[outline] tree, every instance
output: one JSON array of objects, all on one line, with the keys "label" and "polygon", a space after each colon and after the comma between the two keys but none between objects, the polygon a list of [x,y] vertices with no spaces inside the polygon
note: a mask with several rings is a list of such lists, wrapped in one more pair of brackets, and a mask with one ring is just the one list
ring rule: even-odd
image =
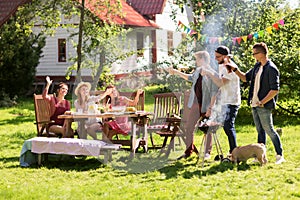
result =
[{"label": "tree", "polygon": [[[0,42],[1,46],[1,52],[0,61],[1,71],[0,84],[4,86],[3,90],[13,96],[17,94],[22,95],[31,88],[34,78],[35,70],[42,52],[42,48],[45,44],[45,37],[54,34],[59,26],[66,28],[74,28],[79,30],[71,36],[74,40],[77,47],[77,56],[73,58],[74,63],[78,62],[76,67],[70,68],[70,70],[75,68],[80,78],[81,66],[93,69],[94,73],[93,89],[97,86],[99,79],[104,68],[108,68],[110,64],[119,59],[123,59],[133,53],[117,51],[115,50],[124,48],[119,48],[118,43],[126,33],[125,27],[115,24],[114,17],[122,17],[120,0],[75,1],[71,0],[65,1],[50,0],[46,1],[40,0],[32,0],[30,3],[20,7],[15,17],[8,23],[1,28],[1,38]],[[75,24],[60,24],[62,15],[73,17],[80,16],[80,27]],[[38,24],[40,29],[37,35],[32,34],[32,28],[34,24]],[[86,1],[94,8],[94,14],[84,7]],[[106,80],[112,81],[111,74]],[[96,15],[103,16],[101,21]],[[94,59],[98,59],[97,63]],[[79,34],[79,39],[76,38]],[[108,74],[106,69],[104,70]]]},{"label": "tree", "polygon": [[[299,71],[300,65],[299,57],[300,29],[300,20],[299,22],[300,13],[299,9],[294,10],[290,9],[288,5],[283,7],[287,1],[279,0],[263,0],[259,1],[243,0],[232,0],[226,1],[218,0],[214,1],[206,0],[177,0],[178,5],[183,8],[187,4],[192,6],[194,14],[194,21],[188,25],[202,35],[198,41],[198,35],[193,35],[197,38],[195,50],[208,50],[212,55],[215,48],[220,44],[228,46],[234,54],[234,59],[243,72],[254,66],[255,61],[251,54],[252,45],[257,42],[263,42],[267,43],[270,53],[270,57],[277,66],[281,74],[281,86],[279,104],[280,110],[284,110],[292,114],[300,115],[299,101],[293,101],[299,98],[299,81],[300,75]],[[242,36],[246,36],[262,29],[262,34],[257,38],[246,38],[248,41],[241,41],[234,44],[232,38]],[[280,19],[284,19],[284,26],[279,25],[279,30],[272,28],[272,34],[265,31],[267,27],[271,26]],[[206,39],[210,37],[221,38],[221,42],[211,42]],[[247,87],[244,87],[243,97],[246,98],[247,94]],[[202,13],[205,12],[205,21],[200,21]]]},{"label": "tree", "polygon": [[45,38],[40,34],[34,35],[31,30],[30,17],[24,17],[29,12],[26,8],[18,10],[20,11],[0,28],[0,83],[2,91],[0,91],[0,101],[7,95],[11,98],[15,96],[22,96],[28,93],[31,89],[35,74],[35,71],[42,53],[42,49],[45,44]]}]

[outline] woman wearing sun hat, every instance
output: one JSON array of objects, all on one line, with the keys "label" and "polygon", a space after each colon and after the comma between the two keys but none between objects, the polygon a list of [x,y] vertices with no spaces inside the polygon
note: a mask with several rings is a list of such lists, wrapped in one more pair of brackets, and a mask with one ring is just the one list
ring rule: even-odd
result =
[{"label": "woman wearing sun hat", "polygon": [[[77,97],[77,98],[74,103],[77,112],[87,113],[89,110],[89,106],[93,106],[94,105],[108,95],[108,94],[112,92],[109,90],[104,92],[104,94],[96,96],[92,96],[90,95],[91,85],[89,82],[80,82],[77,86],[74,93]],[[98,131],[102,130],[102,128],[101,123],[98,122],[96,118],[91,118],[85,121],[85,129],[84,133],[79,133],[81,139],[86,139],[88,133],[93,139],[97,139],[97,137],[96,131]],[[80,126],[80,122],[78,122],[78,126]]]}]

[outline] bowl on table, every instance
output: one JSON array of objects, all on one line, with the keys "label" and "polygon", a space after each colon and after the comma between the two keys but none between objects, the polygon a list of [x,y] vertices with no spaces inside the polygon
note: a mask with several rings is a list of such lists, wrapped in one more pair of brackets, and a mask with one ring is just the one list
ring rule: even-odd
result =
[{"label": "bowl on table", "polygon": [[112,112],[120,113],[124,113],[126,110],[126,106],[112,106],[111,111]]}]

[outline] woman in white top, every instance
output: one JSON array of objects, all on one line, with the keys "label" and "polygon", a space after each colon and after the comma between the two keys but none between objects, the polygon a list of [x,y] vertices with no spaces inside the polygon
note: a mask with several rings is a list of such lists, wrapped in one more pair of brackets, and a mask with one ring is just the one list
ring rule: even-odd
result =
[{"label": "woman in white top", "polygon": [[[76,112],[88,113],[89,112],[95,112],[96,107],[96,103],[103,99],[105,97],[111,92],[110,90],[106,91],[102,95],[94,96],[90,96],[90,94],[91,84],[87,82],[80,82],[76,88],[74,93],[77,97],[77,98],[74,103],[76,110]],[[97,139],[97,136],[96,131],[101,131],[102,127],[101,123],[98,122],[96,118],[89,118],[89,119],[85,121],[85,129],[86,130],[81,133],[79,133],[81,139],[87,139],[87,134],[89,134],[93,139]],[[80,122],[78,122],[78,126],[80,126]],[[92,107],[92,110],[88,110],[91,109]]]}]

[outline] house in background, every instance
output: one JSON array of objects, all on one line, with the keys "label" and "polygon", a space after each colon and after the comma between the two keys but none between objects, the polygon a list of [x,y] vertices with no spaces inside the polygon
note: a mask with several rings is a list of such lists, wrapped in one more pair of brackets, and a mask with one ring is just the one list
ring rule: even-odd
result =
[{"label": "house in background", "polygon": [[[132,30],[127,36],[128,40],[132,41],[132,46],[137,50],[144,49],[142,54],[132,56],[123,61],[112,64],[110,73],[115,74],[116,79],[128,83],[128,86],[134,87],[132,78],[128,77],[128,73],[135,71],[138,77],[148,77],[154,73],[150,70],[144,70],[144,66],[148,66],[154,63],[162,61],[167,58],[172,49],[177,47],[185,35],[181,32],[177,32],[177,22],[180,21],[187,24],[192,18],[192,13],[189,9],[185,9],[185,13],[177,12],[176,21],[172,20],[170,15],[174,9],[178,9],[178,6],[171,0],[121,0],[122,4],[122,11],[125,17],[119,19],[118,23],[126,28],[131,28]],[[36,87],[40,86],[43,87],[45,83],[45,77],[50,76],[55,82],[66,81],[65,76],[68,67],[75,64],[69,61],[70,57],[76,57],[76,50],[69,38],[71,32],[79,32],[75,29],[68,29],[58,27],[55,36],[47,37],[46,41],[46,45],[43,50],[43,55],[36,70]],[[61,24],[79,24],[79,18],[66,18],[62,15],[61,20]],[[82,73],[83,80],[91,80],[91,71],[83,68]],[[93,8],[88,6],[90,0],[86,0],[88,9],[93,13]],[[76,75],[75,71],[69,82],[74,82]],[[37,32],[40,30],[38,24],[33,30]],[[23,0],[14,0],[21,3],[28,2]]]},{"label": "house in background", "polygon": [[[74,64],[73,62],[70,62],[70,58],[76,57],[76,47],[73,46],[73,39],[76,43],[77,38],[70,39],[70,35],[73,33],[77,33],[79,29],[58,27],[55,34],[56,35],[47,37],[45,46],[43,50],[43,56],[40,60],[40,63],[37,68],[36,75],[36,85],[42,85],[45,81],[45,76],[49,76],[56,82],[62,81],[66,82],[65,77],[68,67]],[[138,49],[141,44],[137,44],[139,41],[135,38],[142,36],[141,41],[144,41],[143,45],[147,46],[150,45],[151,30],[158,28],[156,24],[145,18],[141,15],[125,2],[126,1],[121,0],[122,6],[122,13],[124,13],[124,17],[117,17],[113,19],[115,23],[122,25],[125,28],[131,28],[132,30],[127,36],[127,40],[132,41],[136,41],[136,43],[133,43],[133,48]],[[61,24],[79,24],[79,18],[77,17],[65,18],[65,16],[61,16]],[[91,70],[82,68],[81,72],[81,76],[83,80],[87,81],[91,81]],[[86,4],[85,6],[91,13],[95,12],[93,7],[91,1],[86,0]],[[134,67],[132,59],[127,59],[125,63],[126,66],[133,66],[131,69],[127,67],[128,72],[134,69]],[[151,54],[146,51],[144,53],[144,58],[146,61],[151,60]],[[74,82],[76,75],[76,71],[74,71],[71,77],[70,82]],[[34,31],[39,33],[39,25],[37,24]],[[117,69],[117,71],[123,73],[127,73],[122,71],[122,69]],[[101,19],[100,13],[98,16]]]}]

